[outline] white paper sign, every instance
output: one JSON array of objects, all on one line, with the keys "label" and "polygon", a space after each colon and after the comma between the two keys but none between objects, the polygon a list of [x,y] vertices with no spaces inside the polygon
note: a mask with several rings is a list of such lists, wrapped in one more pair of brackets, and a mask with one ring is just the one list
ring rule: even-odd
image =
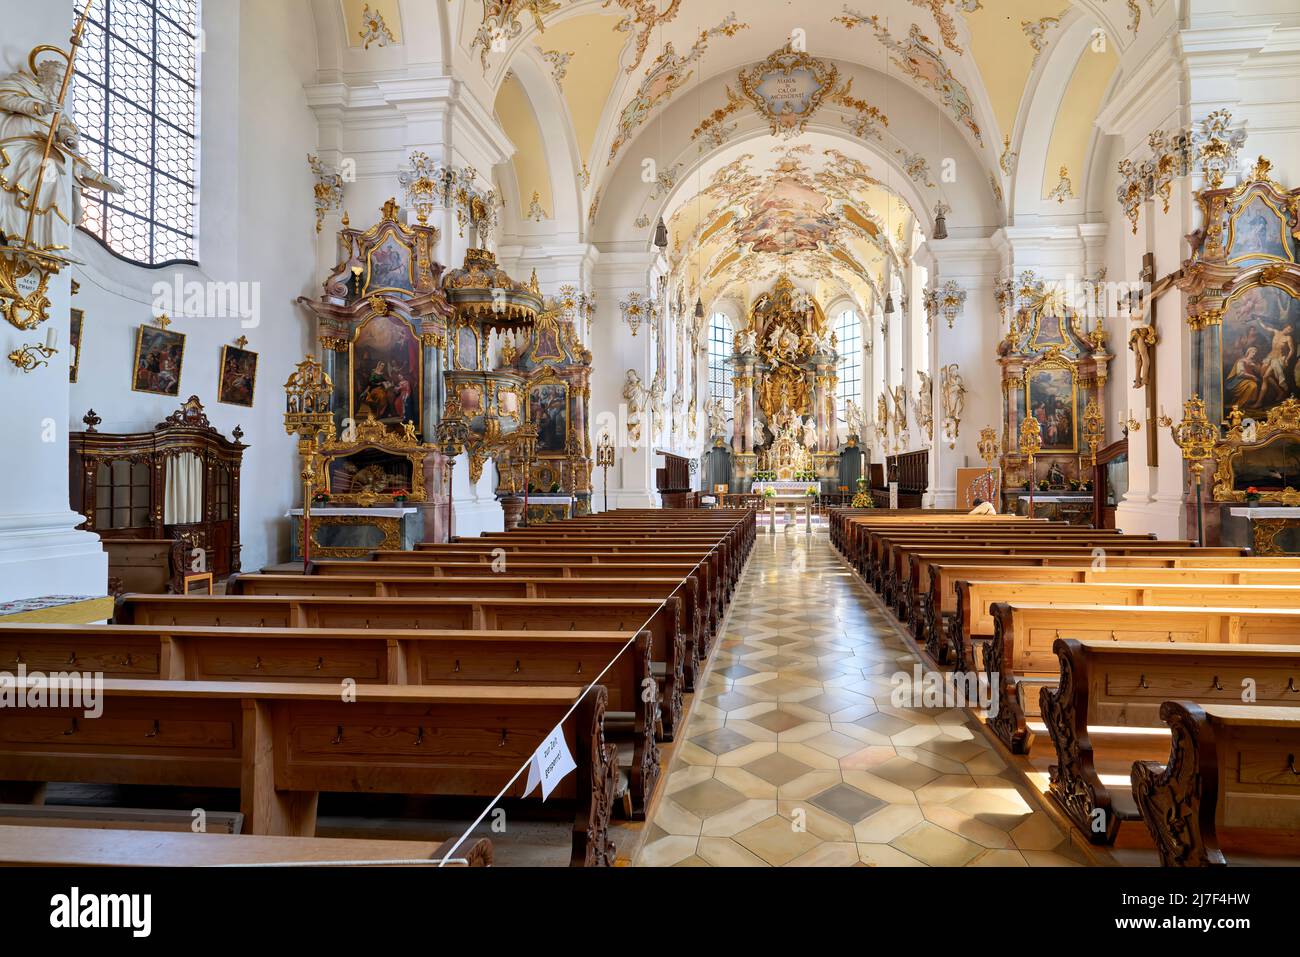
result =
[{"label": "white paper sign", "polygon": [[888,486],[889,492],[889,508],[896,511],[899,507],[899,482],[890,482]]},{"label": "white paper sign", "polygon": [[569,751],[564,736],[562,726],[557,726],[534,753],[531,758],[524,796],[530,794],[541,783],[543,802],[547,799],[556,786],[567,774],[576,769],[576,763]]}]

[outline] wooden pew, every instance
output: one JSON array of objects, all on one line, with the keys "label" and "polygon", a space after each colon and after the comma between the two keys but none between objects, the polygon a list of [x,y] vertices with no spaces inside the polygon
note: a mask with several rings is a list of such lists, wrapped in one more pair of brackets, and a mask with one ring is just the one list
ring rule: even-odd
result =
[{"label": "wooden pew", "polygon": [[919,591],[918,608],[912,617],[913,633],[936,661],[943,663],[951,659],[959,671],[974,666],[965,658],[962,645],[954,640],[953,623],[958,618],[956,582],[960,580],[1087,581],[1146,581],[1175,583],[1182,580],[1221,584],[1286,584],[1295,580],[1300,585],[1300,559],[1276,557],[1206,558],[1193,554],[1176,556],[1107,556],[1104,569],[1071,557],[1021,556],[973,556],[934,560],[924,555],[913,555],[911,577]]},{"label": "wooden pew", "polygon": [[36,826],[0,825],[0,866],[108,867],[317,866],[342,863],[351,866],[436,866],[448,859],[447,866],[490,867],[493,862],[493,847],[488,839],[467,839],[449,860],[454,839],[439,843],[420,841],[287,837],[180,832],[148,832],[118,829],[51,828]]},{"label": "wooden pew", "polygon": [[1050,582],[1020,582],[958,581],[958,616],[954,619],[953,638],[961,642],[960,659],[979,667],[976,645],[992,638],[996,628],[991,607],[998,603],[1022,604],[1107,605],[1300,609],[1300,578],[1292,585],[1239,585],[1185,582],[1168,584],[1147,581],[1138,576],[1138,581],[1125,583],[1113,581],[1072,583]]},{"label": "wooden pew", "polygon": [[1172,737],[1167,763],[1137,761],[1131,771],[1133,795],[1165,866],[1226,866],[1225,851],[1296,857],[1300,852],[1300,712],[1294,708],[1207,704],[1177,699],[1161,705],[1160,717],[1169,725]]},{"label": "wooden pew", "polygon": [[[88,719],[81,708],[5,709],[0,712],[0,779],[159,786],[239,788],[241,811],[252,834],[314,837],[319,792],[494,797],[560,723],[577,767],[551,795],[575,803],[570,864],[600,866],[612,864],[614,849],[607,833],[614,788],[614,746],[604,744],[603,723],[607,697],[603,687],[531,688],[489,686],[411,687],[358,684],[353,701],[345,701],[337,688],[320,684],[104,680],[101,717]],[[25,694],[33,679],[16,681],[15,692]],[[522,798],[523,775],[508,794]]]},{"label": "wooden pew", "polygon": [[650,635],[616,631],[314,629],[204,626],[0,624],[0,661],[20,661],[30,672],[54,673],[72,668],[101,673],[106,677],[179,681],[269,681],[412,685],[512,685],[532,687],[565,687],[597,677],[606,688],[610,713],[627,713],[627,720],[607,721],[607,736],[628,746],[619,761],[627,770],[628,815],[639,820],[658,783],[660,767],[654,728],[660,719],[657,697],[646,695],[648,678],[653,678]]},{"label": "wooden pew", "polygon": [[[706,625],[709,636],[716,635],[726,606],[712,588],[708,566],[693,562],[677,564],[648,563],[592,564],[537,561],[529,559],[524,561],[511,560],[499,575],[506,577],[580,579],[647,578],[672,578],[693,581],[699,616]],[[480,560],[424,563],[333,560],[309,563],[308,574],[321,577],[356,577],[390,580],[400,577],[483,577],[494,572]]]},{"label": "wooden pew", "polygon": [[1018,543],[909,546],[895,549],[894,566],[889,585],[908,622],[916,616],[928,616],[928,609],[922,606],[919,596],[926,594],[923,583],[912,573],[919,570],[922,562],[935,560],[962,563],[977,563],[995,558],[1016,559],[1022,556],[1070,559],[1064,564],[1077,565],[1094,560],[1096,548],[1104,549],[1107,561],[1125,557],[1165,557],[1200,556],[1209,558],[1241,560],[1242,549],[1197,547],[1188,542],[1160,541],[1126,542],[1093,540],[1058,545],[1035,542]]},{"label": "wooden pew", "polygon": [[712,636],[710,621],[702,613],[695,591],[695,579],[612,578],[586,579],[526,578],[502,574],[472,577],[433,577],[395,576],[390,578],[366,576],[318,576],[246,574],[233,576],[227,581],[226,595],[373,597],[384,598],[455,597],[580,598],[646,598],[669,599],[679,603],[687,644],[684,662],[685,691],[692,691],[710,647]]},{"label": "wooden pew", "polygon": [[721,553],[715,549],[683,549],[670,546],[600,546],[561,548],[530,543],[521,545],[460,543],[456,546],[442,546],[447,551],[377,552],[372,554],[373,562],[387,566],[404,564],[426,567],[442,563],[476,561],[487,566],[504,559],[507,571],[517,561],[602,565],[701,564],[705,570],[709,591],[718,603],[720,610],[724,610],[731,597],[735,581],[724,566]]},{"label": "wooden pew", "polygon": [[1016,604],[999,603],[993,606],[995,632],[985,651],[983,672],[997,695],[996,715],[989,715],[989,728],[1014,753],[1027,753],[1034,739],[1026,722],[1025,696],[1030,690],[1054,684],[1060,667],[1052,651],[1055,640],[1062,637],[1119,642],[1150,642],[1247,645],[1266,644],[1300,646],[1300,610],[1272,609]]},{"label": "wooden pew", "polygon": [[129,595],[118,598],[113,623],[148,625],[211,625],[227,627],[402,629],[425,630],[508,630],[649,632],[654,663],[662,665],[662,721],[665,740],[671,740],[679,726],[683,710],[685,638],[678,602],[653,599],[625,599],[381,598],[361,600],[337,597],[289,596],[173,596]]},{"label": "wooden pew", "polygon": [[[1126,776],[1135,758],[1158,759],[1169,753],[1170,737],[1160,715],[1162,703],[1173,698],[1191,698],[1203,704],[1241,704],[1246,681],[1252,682],[1258,708],[1300,708],[1300,695],[1287,689],[1300,681],[1300,657],[1295,646],[1137,642],[1130,643],[1064,638],[1055,640],[1053,650],[1059,660],[1059,684],[1040,689],[1041,716],[1054,745],[1057,761],[1050,769],[1050,793],[1067,816],[1093,844],[1114,843],[1122,822],[1138,820],[1138,808],[1127,788],[1107,787],[1101,776],[1121,771]],[[1108,733],[1108,728],[1151,729],[1153,734]],[[1295,821],[1300,824],[1300,804]]]}]

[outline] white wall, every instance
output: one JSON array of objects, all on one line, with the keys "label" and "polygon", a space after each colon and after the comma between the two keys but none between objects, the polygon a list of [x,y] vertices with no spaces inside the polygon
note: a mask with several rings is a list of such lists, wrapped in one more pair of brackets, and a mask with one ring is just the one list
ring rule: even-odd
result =
[{"label": "white wall", "polygon": [[[312,179],[305,158],[316,145],[316,127],[303,87],[315,78],[315,44],[301,42],[310,33],[311,13],[307,0],[245,0],[204,5],[205,52],[202,58],[198,267],[147,269],[122,262],[84,234],[76,235],[73,251],[86,265],[73,271],[81,287],[74,304],[86,312],[79,382],[71,387],[69,428],[82,429],[81,416],[92,406],[103,419],[100,432],[148,431],[192,394],[200,397],[213,425],[226,435],[238,424],[244,431],[240,537],[245,571],[289,558],[290,527],[283,513],[300,502],[296,438],[284,434],[282,388],[294,365],[313,347],[311,325],[293,301],[298,295],[318,295]],[[179,274],[186,281],[248,283],[260,302],[260,313],[250,320],[201,316],[177,318],[171,328],[187,337],[178,399],[131,391],[131,370],[138,327],[153,316],[154,283],[173,284]],[[244,334],[260,357],[253,409],[217,403],[216,390],[221,348]]]}]

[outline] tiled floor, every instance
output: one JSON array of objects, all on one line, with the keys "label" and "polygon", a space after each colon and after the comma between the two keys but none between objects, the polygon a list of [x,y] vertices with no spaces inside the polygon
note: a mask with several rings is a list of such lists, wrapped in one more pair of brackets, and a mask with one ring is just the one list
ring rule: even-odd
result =
[{"label": "tiled floor", "polygon": [[721,642],[699,688],[636,864],[640,866],[896,865],[983,866],[1069,865],[1087,862],[1062,831],[1018,790],[1018,773],[1008,767],[964,711],[892,707],[890,675],[911,671],[917,660],[900,637],[895,620],[832,550],[825,533],[778,529],[774,536],[762,529],[748,568],[737,589]]}]

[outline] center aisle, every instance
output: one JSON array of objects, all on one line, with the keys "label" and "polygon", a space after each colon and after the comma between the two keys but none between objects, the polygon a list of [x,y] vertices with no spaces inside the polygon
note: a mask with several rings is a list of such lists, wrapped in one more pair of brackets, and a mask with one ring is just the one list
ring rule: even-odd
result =
[{"label": "center aisle", "polygon": [[911,674],[919,659],[908,650],[894,619],[830,546],[825,532],[780,531],[772,537],[761,526],[750,563],[738,585],[720,642],[691,710],[635,865],[757,866],[784,865],[1026,866],[1084,864],[1087,860],[1054,823],[1018,790],[1017,778],[964,711],[890,706],[894,673]]}]

